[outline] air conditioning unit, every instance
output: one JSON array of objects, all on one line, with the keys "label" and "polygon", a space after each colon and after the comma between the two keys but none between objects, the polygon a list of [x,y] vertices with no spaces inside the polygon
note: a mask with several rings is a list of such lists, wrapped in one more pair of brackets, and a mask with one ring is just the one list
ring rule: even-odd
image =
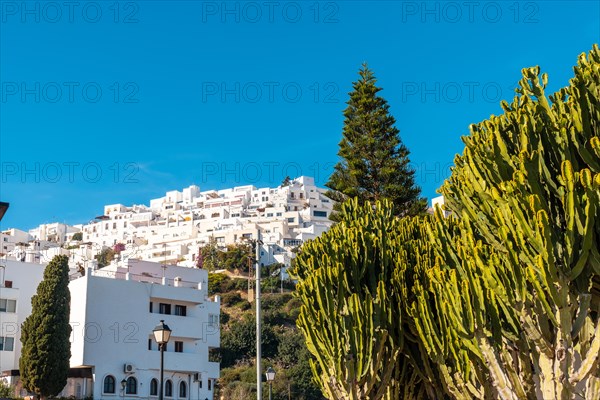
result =
[{"label": "air conditioning unit", "polygon": [[135,366],[132,364],[127,363],[125,364],[124,365],[124,372],[127,373],[131,373],[135,372]]},{"label": "air conditioning unit", "polygon": [[197,372],[198,373],[194,373],[194,379],[193,377],[194,382],[199,382],[201,379],[201,373]]}]

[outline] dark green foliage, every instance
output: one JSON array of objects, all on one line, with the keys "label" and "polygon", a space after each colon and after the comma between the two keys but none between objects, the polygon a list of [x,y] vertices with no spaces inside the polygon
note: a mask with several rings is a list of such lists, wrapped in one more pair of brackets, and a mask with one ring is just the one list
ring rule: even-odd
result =
[{"label": "dark green foliage", "polygon": [[[377,93],[382,89],[377,86],[373,72],[364,64],[359,72],[360,77],[358,81],[353,83],[353,90],[344,113],[343,137],[339,145],[340,160],[326,185],[330,190],[328,196],[339,203],[348,198],[358,198],[360,205],[366,201],[373,203],[378,200],[389,199],[394,206],[394,215],[416,215],[426,211],[426,201],[420,197],[420,189],[414,180],[414,171],[410,166],[409,151],[399,138],[399,131],[395,126],[396,121],[390,113],[388,102]],[[332,213],[332,219],[337,220],[337,213]],[[340,210],[338,203],[335,209]]]},{"label": "dark green foliage", "polygon": [[288,176],[286,176],[282,182],[280,186],[283,187],[290,186],[292,182],[290,177]]},{"label": "dark green foliage", "polygon": [[69,324],[70,302],[70,293],[68,289],[68,256],[61,255],[53,258],[45,269],[43,281],[39,284],[36,294],[32,299],[32,314],[26,318],[22,326],[21,342],[23,347],[21,357],[19,361],[21,378],[24,386],[27,390],[42,396],[55,396],[66,386],[70,355],[70,339],[71,328]]},{"label": "dark green foliage", "polygon": [[231,279],[226,275],[222,273],[215,274],[210,272],[208,280],[209,290],[209,295],[212,295],[226,293],[232,291],[248,291],[248,280],[239,278]]},{"label": "dark green foliage", "polygon": [[[247,318],[240,321],[236,321],[231,323],[228,330],[221,332],[221,366],[224,368],[234,365],[236,361],[247,360],[251,359],[255,357],[256,338],[256,328],[254,319]],[[262,335],[262,345],[263,357],[271,357],[275,355],[277,351],[277,338],[272,328],[268,326],[263,326]]]},{"label": "dark green foliage", "polygon": [[265,310],[281,309],[284,305],[293,299],[293,295],[289,293],[284,293],[286,294],[270,295],[266,294],[262,300],[262,309]]},{"label": "dark green foliage", "polygon": [[231,279],[224,274],[208,273],[208,289],[209,295],[214,295],[219,293],[223,293],[222,288],[228,286]]},{"label": "dark green foliage", "polygon": [[221,299],[221,303],[227,306],[231,306],[237,303],[242,301],[241,295],[238,293],[234,292],[230,292],[222,295]]},{"label": "dark green foliage", "polygon": [[278,361],[281,366],[288,369],[297,363],[300,351],[305,348],[304,339],[301,333],[297,331],[293,331],[282,335],[280,337],[278,349]]},{"label": "dark green foliage", "polygon": [[228,245],[224,248],[220,248],[214,239],[211,239],[209,243],[204,246],[200,247],[197,262],[197,267],[211,271],[225,269],[230,271],[245,272],[249,272],[249,265],[253,263],[254,255],[251,244],[232,244]]},{"label": "dark green foliage", "polygon": [[219,255],[220,251],[214,238],[211,238],[208,244],[204,246],[199,248],[198,259],[197,257],[196,266],[199,268],[204,269],[208,271],[212,271],[216,270],[221,269],[220,264]]},{"label": "dark green foliage", "polygon": [[[263,319],[263,355],[265,362],[264,369],[271,365],[277,372],[276,381],[273,386],[273,399],[287,400],[289,395],[293,400],[319,400],[323,399],[317,384],[313,381],[310,369],[308,351],[301,335],[294,325],[295,320],[299,312],[300,302],[289,293],[283,294],[264,294],[262,299]],[[235,319],[236,309],[240,304],[251,307],[247,301],[243,300],[233,306],[231,321],[221,317],[222,336],[220,354],[211,354],[211,360],[220,361],[222,369],[218,395],[229,400],[251,400],[256,398],[256,372],[254,364],[255,350],[255,322],[253,314],[243,316],[239,319]],[[268,389],[265,383],[264,391]]]},{"label": "dark green foliage", "polygon": [[230,320],[231,316],[226,312],[225,311],[221,311],[220,316],[220,323],[221,327],[222,327],[227,324]]},{"label": "dark green foliage", "polygon": [[72,239],[74,241],[79,241],[83,240],[83,233],[81,232],[75,232],[77,233],[73,234]]},{"label": "dark green foliage", "polygon": [[249,261],[253,263],[254,254],[249,244],[233,244],[231,245],[227,245],[226,251],[222,251],[219,255],[220,259],[220,267],[232,271],[237,270],[245,272],[249,272]]},{"label": "dark green foliage", "polygon": [[114,249],[110,248],[103,248],[105,249],[101,250],[99,254],[95,256],[96,259],[98,263],[98,268],[102,268],[110,264],[112,261],[114,257],[115,253]]},{"label": "dark green foliage", "polygon": [[283,294],[265,294],[262,300],[262,304],[264,323],[273,326],[293,326],[295,323],[295,319],[297,316],[297,312],[294,316],[285,311],[285,305],[292,300],[292,293],[285,293]]},{"label": "dark green foliage", "polygon": [[248,289],[249,284],[247,279],[244,279],[236,278],[231,280],[233,281],[232,282],[233,290],[247,291]]}]

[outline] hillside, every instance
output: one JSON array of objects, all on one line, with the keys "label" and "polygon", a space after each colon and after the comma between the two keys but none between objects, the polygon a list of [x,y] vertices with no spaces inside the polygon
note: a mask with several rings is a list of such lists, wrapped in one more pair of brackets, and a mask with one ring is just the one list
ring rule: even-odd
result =
[{"label": "hillside", "polygon": [[[299,312],[299,302],[293,296],[293,286],[285,281],[282,294],[280,279],[271,277],[270,272],[278,265],[263,267],[263,276],[269,277],[262,280],[262,312],[263,318],[262,341],[263,367],[265,371],[270,365],[275,369],[276,375],[273,387],[273,400],[319,400],[324,399],[317,385],[313,382],[309,362],[309,353],[305,346],[303,337],[296,327],[295,322]],[[249,281],[245,274],[235,275],[229,272],[211,274],[209,278],[209,286],[211,294],[221,294],[221,348],[211,354],[211,361],[221,361],[221,377],[217,384],[215,398],[231,400],[247,400],[256,399],[256,377],[255,356],[256,352],[255,331],[255,309],[254,302],[248,302],[248,292]],[[254,281],[251,280],[250,298],[254,296]],[[268,393],[268,386],[265,382],[263,393]]]}]

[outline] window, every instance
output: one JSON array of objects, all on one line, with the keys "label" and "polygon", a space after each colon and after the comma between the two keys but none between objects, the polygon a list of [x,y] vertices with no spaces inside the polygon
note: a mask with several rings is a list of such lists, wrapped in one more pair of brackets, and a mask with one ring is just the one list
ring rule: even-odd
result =
[{"label": "window", "polygon": [[14,300],[0,299],[0,312],[8,312],[12,313],[16,312],[16,300]]},{"label": "window", "polygon": [[12,337],[0,337],[0,351],[13,351],[14,347],[14,338]]},{"label": "window", "polygon": [[278,217],[281,217],[283,215],[281,214],[283,213],[280,212],[276,213],[277,218]]},{"label": "window", "polygon": [[208,385],[208,389],[209,391],[212,390],[212,379],[208,379],[207,381]]},{"label": "window", "polygon": [[183,381],[181,381],[179,385],[179,397],[182,398],[186,398],[187,396],[187,386],[185,382]]},{"label": "window", "polygon": [[209,314],[209,326],[213,327],[218,326],[219,322],[219,315],[211,314]]},{"label": "window", "polygon": [[181,341],[175,341],[175,347],[174,351],[182,353],[183,351],[183,342]]},{"label": "window", "polygon": [[109,375],[104,378],[103,391],[103,393],[108,394],[114,394],[115,392],[115,379],[113,376]]},{"label": "window", "polygon": [[125,393],[128,394],[137,394],[137,382],[136,378],[132,377],[128,377],[126,381]]},{"label": "window", "polygon": [[164,392],[165,396],[168,397],[172,397],[173,393],[172,395],[173,387],[172,382],[171,380],[167,380],[165,383]]},{"label": "window", "polygon": [[289,218],[287,219],[289,223],[294,223],[295,219],[296,218]]},{"label": "window", "polygon": [[150,395],[153,396],[157,396],[158,392],[158,383],[157,379],[153,378],[151,381],[150,386]]},{"label": "window", "polygon": [[148,350],[152,350],[152,343],[153,341],[150,337],[148,340]]},{"label": "window", "polygon": [[313,211],[313,215],[316,217],[327,217],[327,212],[325,211],[315,211],[317,210]]},{"label": "window", "polygon": [[171,305],[169,304],[164,303],[160,303],[159,308],[159,313],[162,314],[171,314]]},{"label": "window", "polygon": [[152,313],[153,311],[153,303],[151,302],[149,302],[149,312]]},{"label": "window", "polygon": [[187,307],[183,305],[175,305],[175,315],[182,316],[186,316]]}]

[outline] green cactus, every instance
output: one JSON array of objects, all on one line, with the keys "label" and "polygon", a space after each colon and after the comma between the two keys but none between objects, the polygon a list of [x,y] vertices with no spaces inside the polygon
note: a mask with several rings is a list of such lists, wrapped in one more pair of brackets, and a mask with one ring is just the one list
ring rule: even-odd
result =
[{"label": "green cactus", "polygon": [[392,217],[390,204],[384,202],[362,207],[354,201],[345,205],[344,220],[318,239],[303,246],[295,270],[302,307],[298,323],[315,358],[312,371],[329,399],[411,399],[415,398],[497,399],[600,399],[600,221],[598,209],[600,202],[600,51],[596,45],[588,55],[582,53],[569,86],[550,96],[546,96],[547,76],[537,68],[525,69],[512,104],[502,103],[504,113],[472,126],[462,155],[456,157],[452,174],[441,189],[452,216],[445,219],[439,210],[432,216],[400,219]]},{"label": "green cactus", "polygon": [[[400,219],[393,217],[391,202],[378,203],[375,210],[368,204],[359,207],[357,199],[343,205],[342,220],[319,239],[306,243],[298,256],[294,273],[298,281],[296,294],[303,303],[297,325],[305,335],[308,347],[314,357],[313,372],[327,397],[331,399],[387,399],[437,397],[442,391],[437,379],[433,379],[425,369],[432,367],[426,358],[419,368],[401,351],[404,347],[403,319],[398,288],[391,285],[395,261],[401,248],[399,230]],[[419,350],[416,346],[411,353],[419,358]]]},{"label": "green cactus", "polygon": [[[546,98],[547,77],[536,68],[524,69],[518,95],[511,104],[503,103],[504,114],[472,126],[463,155],[456,158],[452,175],[442,188],[448,209],[460,218],[462,238],[452,247],[465,267],[464,276],[452,258],[441,259],[427,275],[439,276],[434,296],[440,304],[452,304],[455,293],[461,293],[461,303],[477,304],[471,310],[475,324],[463,319],[459,309],[448,307],[441,324],[453,324],[452,330],[465,334],[461,349],[475,349],[483,359],[499,398],[598,398],[598,352],[600,344],[598,277],[600,270],[598,247],[600,228],[597,209],[600,198],[600,160],[598,148],[600,129],[600,51],[596,45],[588,55],[581,55],[570,86]],[[478,251],[460,251],[468,237]],[[441,230],[449,223],[437,219]],[[462,281],[452,279],[455,274],[461,275]],[[420,315],[414,318],[422,324]]]}]

